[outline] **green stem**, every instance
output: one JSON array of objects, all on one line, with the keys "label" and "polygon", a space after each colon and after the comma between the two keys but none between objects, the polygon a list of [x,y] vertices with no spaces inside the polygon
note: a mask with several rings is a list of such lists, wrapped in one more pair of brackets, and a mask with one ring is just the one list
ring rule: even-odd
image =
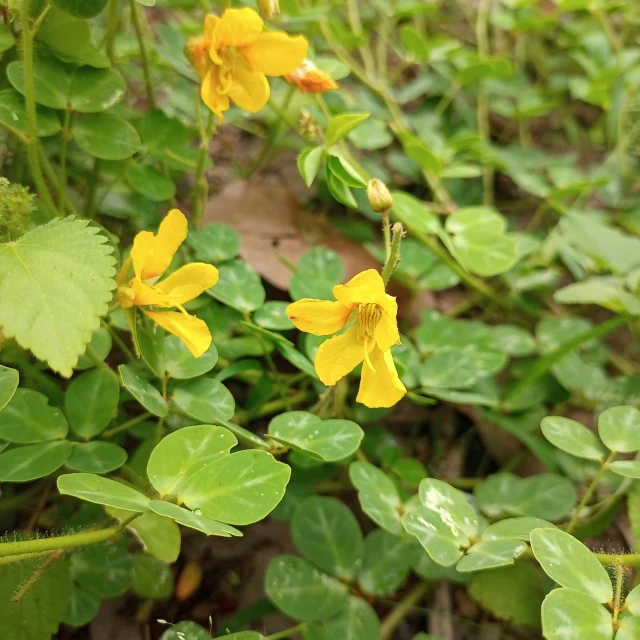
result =
[{"label": "green stem", "polygon": [[382,228],[384,240],[385,252],[385,261],[389,261],[391,253],[391,230],[389,218],[389,211],[387,210],[382,212]]},{"label": "green stem", "polygon": [[118,425],[101,433],[101,437],[105,438],[109,438],[117,434],[127,430],[132,427],[154,416],[149,412],[145,412]]},{"label": "green stem", "polygon": [[115,64],[115,43],[118,29],[119,13],[119,0],[109,0],[107,19],[107,25],[106,42],[107,54],[112,64]]},{"label": "green stem", "polygon": [[375,65],[373,56],[368,44],[368,38],[365,36],[359,10],[359,0],[347,0],[347,13],[350,25],[352,31],[357,37],[365,40],[365,44],[358,49],[360,53],[367,73],[372,74],[375,72]]},{"label": "green stem", "polygon": [[[200,151],[195,172],[192,209],[193,207],[193,223],[196,228],[200,227],[208,198],[208,182],[205,175],[206,160],[209,154],[211,138],[215,130],[215,114],[209,110],[206,127],[201,132]],[[196,99],[196,103],[199,107],[199,95]]]},{"label": "green stem", "polygon": [[66,168],[67,146],[68,139],[70,135],[70,130],[71,110],[69,106],[65,110],[64,122],[62,132],[62,136],[60,148],[60,182],[62,190],[66,188],[67,180]]},{"label": "green stem", "polygon": [[[476,22],[476,35],[478,55],[481,59],[487,57],[489,53],[488,30],[488,26],[489,8],[491,0],[480,0]],[[477,123],[479,135],[481,139],[485,144],[489,144],[490,136],[489,113],[488,97],[484,83],[481,83],[478,91],[477,110]],[[493,185],[494,173],[493,168],[487,160],[483,159],[483,204],[488,205],[493,204]]]},{"label": "green stem", "polygon": [[130,365],[137,366],[137,360],[133,353],[122,339],[114,328],[106,322],[102,320],[101,325],[111,334],[112,340],[117,346],[121,352],[126,358]]},{"label": "green stem", "polygon": [[420,582],[409,591],[396,605],[384,619],[381,624],[381,640],[388,640],[393,637],[393,632],[400,623],[410,612],[415,605],[425,596],[429,589],[429,584],[425,582]]},{"label": "green stem", "polygon": [[130,0],[131,12],[132,21],[139,45],[144,77],[149,109],[155,109],[155,99],[153,93],[153,89],[150,70],[150,64],[139,15],[140,9],[137,0]]},{"label": "green stem", "polygon": [[616,451],[611,451],[608,457],[601,465],[600,469],[593,479],[579,504],[576,508],[572,517],[568,525],[565,529],[566,533],[572,533],[579,521],[583,508],[588,504],[604,474],[608,468],[609,463],[616,457]]},{"label": "green stem", "polygon": [[615,590],[613,604],[613,622],[614,628],[617,623],[619,613],[622,608],[622,588],[624,580],[624,565],[620,564],[616,566]]},{"label": "green stem", "polygon": [[89,181],[89,185],[87,198],[85,206],[85,212],[88,218],[92,218],[95,213],[96,208],[96,198],[97,188],[99,180],[101,167],[101,160],[98,158],[94,158],[94,163],[92,172]]},{"label": "green stem", "polygon": [[255,419],[273,414],[287,409],[287,406],[292,407],[302,404],[312,398],[312,394],[308,391],[300,391],[287,397],[287,404],[281,399],[277,399],[264,403],[256,413],[251,415],[245,411],[237,411],[233,421],[240,425],[245,424],[250,419]]},{"label": "green stem", "polygon": [[40,578],[49,568],[49,567],[61,557],[62,553],[61,551],[55,551],[50,554],[46,561],[35,571],[26,583],[21,587],[19,591],[11,600],[15,603],[19,602],[30,590]]},{"label": "green stem", "polygon": [[60,204],[60,213],[64,214],[65,209],[69,211],[72,215],[75,211],[75,207],[67,195],[66,190],[62,187],[54,170],[46,154],[42,145],[38,145],[38,151],[42,165],[47,178],[55,190],[57,194]]},{"label": "green stem", "polygon": [[20,16],[22,24],[23,71],[24,75],[24,91],[27,126],[26,131],[28,141],[26,145],[28,162],[36,189],[44,204],[57,216],[58,211],[46,185],[40,164],[38,149],[40,145],[37,133],[37,122],[34,81],[33,50],[33,35],[29,19],[30,0],[20,0]]},{"label": "green stem", "polygon": [[300,623],[300,624],[280,632],[279,632],[266,636],[264,640],[282,640],[290,637],[294,634],[302,631],[306,628],[308,623]]},{"label": "green stem", "polygon": [[386,286],[387,285],[392,274],[399,262],[400,258],[400,244],[404,232],[401,223],[395,223],[393,230],[393,235],[391,243],[390,252],[382,271],[382,278]]}]

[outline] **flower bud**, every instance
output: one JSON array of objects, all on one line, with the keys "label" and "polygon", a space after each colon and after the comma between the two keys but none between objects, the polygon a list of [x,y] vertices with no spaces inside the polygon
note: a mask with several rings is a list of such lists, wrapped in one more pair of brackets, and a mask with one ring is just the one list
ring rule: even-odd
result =
[{"label": "flower bud", "polygon": [[290,73],[285,75],[284,78],[290,85],[294,86],[302,93],[308,93],[321,94],[338,88],[338,84],[333,79],[329,73],[320,69],[310,59],[304,59],[301,65]]},{"label": "flower bud", "polygon": [[386,185],[380,179],[373,178],[368,182],[366,193],[370,204],[373,210],[377,212],[382,212],[390,210],[393,204],[391,194]]},{"label": "flower bud", "polygon": [[203,79],[210,65],[209,53],[210,43],[205,35],[200,35],[189,38],[185,47],[185,54],[191,63],[199,78]]},{"label": "flower bud", "polygon": [[271,19],[274,14],[280,14],[279,0],[259,0],[258,3],[261,16],[265,19]]}]

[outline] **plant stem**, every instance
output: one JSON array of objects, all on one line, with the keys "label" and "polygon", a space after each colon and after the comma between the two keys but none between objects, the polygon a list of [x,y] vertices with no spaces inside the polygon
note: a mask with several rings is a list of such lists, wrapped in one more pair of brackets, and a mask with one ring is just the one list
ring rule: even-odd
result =
[{"label": "plant stem", "polygon": [[[245,411],[239,411],[235,413],[234,422],[240,425],[246,423],[250,419],[264,417],[287,409],[282,399],[276,399],[271,401],[264,403],[256,413],[251,415]],[[303,403],[313,397],[309,391],[300,391],[287,397],[287,406],[293,407]]]},{"label": "plant stem", "polygon": [[611,451],[608,457],[601,465],[600,469],[593,479],[580,502],[576,508],[572,517],[568,525],[565,529],[566,533],[572,533],[579,521],[582,510],[587,505],[594,493],[602,477],[608,468],[609,463],[616,457],[616,451]]},{"label": "plant stem", "polygon": [[381,640],[389,640],[396,628],[413,607],[425,596],[429,588],[429,584],[425,582],[421,582],[415,586],[404,596],[384,619],[381,624]]},{"label": "plant stem", "polygon": [[109,0],[107,19],[106,44],[107,54],[112,64],[115,64],[115,41],[117,36],[119,13],[119,0]]},{"label": "plant stem", "polygon": [[22,38],[25,107],[26,111],[26,130],[28,140],[26,144],[28,162],[36,189],[44,204],[57,216],[58,211],[49,191],[43,176],[39,158],[38,148],[40,144],[37,133],[37,122],[34,80],[33,51],[33,35],[29,19],[30,0],[20,0],[20,16],[22,24]]},{"label": "plant stem", "polygon": [[130,364],[136,367],[137,363],[137,360],[132,352],[126,344],[120,337],[115,329],[105,321],[101,321],[102,326],[111,334],[112,340],[117,346]]},{"label": "plant stem", "polygon": [[389,260],[391,253],[391,230],[389,218],[389,211],[387,210],[382,212],[382,228],[384,240],[385,252],[385,261]]},{"label": "plant stem", "polygon": [[150,412],[146,412],[139,415],[112,428],[102,432],[101,437],[105,438],[109,438],[117,434],[127,430],[132,427],[154,416]]},{"label": "plant stem", "polygon": [[92,218],[95,212],[96,206],[96,200],[97,186],[99,181],[101,165],[101,160],[98,158],[94,158],[93,170],[89,179],[89,185],[87,198],[85,206],[85,213],[88,218]]},{"label": "plant stem", "polygon": [[382,271],[382,278],[385,285],[388,284],[390,278],[400,259],[400,244],[404,231],[401,223],[395,223],[393,229],[393,235],[391,243],[390,251]]},{"label": "plant stem", "polygon": [[294,634],[298,632],[302,631],[306,628],[308,623],[302,623],[283,631],[272,634],[266,636],[264,640],[282,640],[290,637]]},{"label": "plant stem", "polygon": [[367,73],[371,74],[375,72],[375,65],[373,56],[368,44],[368,40],[365,36],[359,10],[359,0],[347,0],[347,13],[350,26],[352,31],[356,36],[365,40],[365,44],[358,49],[360,53]]},{"label": "plant stem", "polygon": [[68,139],[70,135],[70,130],[71,110],[68,106],[65,111],[64,122],[63,126],[59,157],[60,159],[60,181],[61,189],[65,189],[67,182],[66,167],[67,145]]},{"label": "plant stem", "polygon": [[[487,57],[489,53],[488,32],[488,25],[489,7],[491,0],[480,0],[478,8],[476,23],[476,36],[478,55],[481,59]],[[483,81],[481,83],[478,90],[477,109],[477,123],[479,135],[481,139],[485,144],[489,144],[490,136],[489,109],[487,92]],[[488,205],[493,204],[493,182],[494,174],[493,167],[485,160],[483,160],[483,204]]]},{"label": "plant stem", "polygon": [[[210,151],[211,138],[215,130],[215,114],[209,110],[206,126],[201,131],[200,151],[195,172],[195,177],[192,202],[194,227],[198,228],[201,224],[208,197],[208,183],[205,174],[206,161]],[[196,99],[196,103],[199,109],[199,95]]]},{"label": "plant stem", "polygon": [[617,623],[619,613],[622,608],[621,595],[622,597],[622,587],[624,579],[624,565],[618,564],[616,567],[616,571],[615,590],[613,604],[613,622],[614,628]]},{"label": "plant stem", "polygon": [[35,584],[40,577],[48,570],[51,565],[59,559],[62,555],[62,551],[55,551],[50,554],[46,561],[36,570],[25,584],[21,588],[17,594],[13,597],[12,601],[15,603],[19,602],[29,591]]},{"label": "plant stem", "polygon": [[155,109],[155,101],[154,97],[150,71],[150,64],[147,50],[141,25],[139,11],[140,9],[136,0],[130,0],[131,12],[132,21],[139,45],[144,77],[149,109]]},{"label": "plant stem", "polygon": [[60,205],[60,213],[64,214],[66,208],[72,215],[75,211],[75,207],[67,195],[66,190],[62,187],[54,170],[46,154],[42,145],[38,145],[38,151],[42,165],[47,178],[57,193]]}]

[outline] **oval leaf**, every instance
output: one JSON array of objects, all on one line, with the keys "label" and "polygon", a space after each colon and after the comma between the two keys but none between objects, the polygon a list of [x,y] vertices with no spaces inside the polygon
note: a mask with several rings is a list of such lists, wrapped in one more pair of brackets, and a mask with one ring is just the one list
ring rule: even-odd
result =
[{"label": "oval leaf", "polygon": [[606,410],[601,413],[598,420],[598,430],[600,437],[606,446],[613,451],[630,452],[640,450],[640,411],[634,407],[628,406],[618,406]]},{"label": "oval leaf", "polygon": [[568,453],[577,457],[594,460],[601,460],[603,456],[603,449],[595,435],[580,423],[574,420],[562,417],[550,416],[543,419],[541,423],[541,429],[545,437],[553,444],[560,449]]},{"label": "oval leaf", "polygon": [[104,474],[119,468],[126,462],[128,454],[124,448],[112,443],[95,441],[97,442],[79,443],[75,445],[72,453],[66,463],[67,468],[75,471],[99,474]]},{"label": "oval leaf", "polygon": [[142,512],[148,511],[149,498],[132,488],[119,482],[88,473],[74,473],[60,476],[57,481],[57,485],[61,494],[71,495],[80,499],[129,511]]},{"label": "oval leaf", "polygon": [[235,412],[235,401],[228,389],[219,381],[209,378],[200,378],[180,385],[174,392],[173,400],[177,406],[190,416],[207,423],[215,422],[218,418],[224,420],[230,420]]},{"label": "oval leaf", "polygon": [[65,463],[71,454],[73,447],[70,441],[65,440],[61,441],[47,442],[17,447],[0,454],[0,481],[13,482],[26,482],[52,474]]}]

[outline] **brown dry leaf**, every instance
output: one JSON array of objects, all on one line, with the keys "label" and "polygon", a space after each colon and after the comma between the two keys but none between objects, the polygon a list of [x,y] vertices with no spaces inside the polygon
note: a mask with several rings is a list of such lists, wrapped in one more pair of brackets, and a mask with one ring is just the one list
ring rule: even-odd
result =
[{"label": "brown dry leaf", "polygon": [[334,250],[342,259],[345,265],[345,280],[363,270],[380,267],[363,246],[342,236],[330,227],[322,216],[305,212],[287,189],[275,184],[268,184],[254,179],[250,180],[234,180],[227,184],[221,192],[209,200],[204,219],[205,223],[224,223],[234,228],[239,234],[242,242],[240,255],[258,271],[262,277],[277,288],[287,290],[292,273],[279,257],[295,265],[304,253],[316,246],[323,246]]}]

